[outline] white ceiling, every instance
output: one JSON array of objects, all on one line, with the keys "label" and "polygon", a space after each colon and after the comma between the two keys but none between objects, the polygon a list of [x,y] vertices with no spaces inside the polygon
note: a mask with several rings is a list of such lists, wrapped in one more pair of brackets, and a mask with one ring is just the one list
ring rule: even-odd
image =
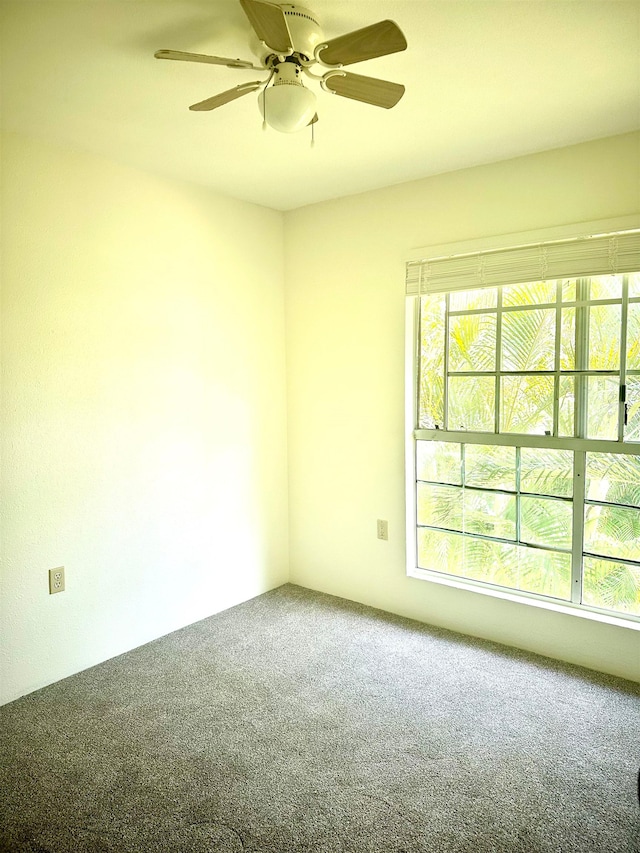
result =
[{"label": "white ceiling", "polygon": [[132,166],[205,185],[225,194],[282,210],[426,176],[633,130],[640,127],[640,2],[630,0],[307,0],[330,38],[386,18],[394,19],[408,38],[408,51],[351,66],[348,70],[406,84],[406,93],[396,108],[385,110],[319,91],[315,148],[307,131],[290,135],[262,129],[255,93],[208,113],[189,112],[187,105],[261,76],[259,72],[192,63],[155,60],[153,51],[164,48],[252,59],[251,28],[237,0],[21,0],[2,3],[2,116],[4,129],[44,137],[103,155]]}]

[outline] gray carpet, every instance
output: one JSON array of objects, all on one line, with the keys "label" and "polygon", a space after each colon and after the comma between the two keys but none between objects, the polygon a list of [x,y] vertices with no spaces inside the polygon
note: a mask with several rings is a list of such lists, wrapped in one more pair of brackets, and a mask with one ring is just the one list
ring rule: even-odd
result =
[{"label": "gray carpet", "polygon": [[3,851],[193,853],[418,853],[571,853],[640,851],[640,817],[634,781],[640,761],[640,686],[436,629],[288,585],[18,700],[0,709],[2,770],[0,847]]}]

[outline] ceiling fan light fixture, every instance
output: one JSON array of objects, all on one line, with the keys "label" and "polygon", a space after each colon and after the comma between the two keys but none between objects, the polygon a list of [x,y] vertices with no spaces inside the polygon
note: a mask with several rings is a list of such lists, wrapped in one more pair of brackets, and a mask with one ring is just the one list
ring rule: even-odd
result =
[{"label": "ceiling fan light fixture", "polygon": [[281,132],[290,133],[298,132],[308,126],[316,113],[316,95],[304,86],[298,78],[299,70],[293,63],[284,62],[279,66],[275,83],[261,92],[258,98],[259,106],[264,119],[270,127]]}]

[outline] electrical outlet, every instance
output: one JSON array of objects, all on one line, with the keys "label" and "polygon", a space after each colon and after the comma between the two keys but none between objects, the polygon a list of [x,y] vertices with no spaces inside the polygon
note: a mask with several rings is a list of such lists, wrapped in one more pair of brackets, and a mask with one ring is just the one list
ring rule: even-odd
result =
[{"label": "electrical outlet", "polygon": [[49,570],[49,590],[50,594],[53,594],[61,592],[65,590],[65,583],[64,566]]},{"label": "electrical outlet", "polygon": [[377,521],[377,538],[383,540],[388,540],[388,521],[379,519]]}]

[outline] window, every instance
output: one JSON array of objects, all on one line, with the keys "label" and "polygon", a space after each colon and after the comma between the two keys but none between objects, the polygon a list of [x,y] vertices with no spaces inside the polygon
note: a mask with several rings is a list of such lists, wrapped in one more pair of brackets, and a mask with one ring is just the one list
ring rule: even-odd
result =
[{"label": "window", "polygon": [[438,258],[408,264],[408,291],[415,303],[412,447],[410,455],[411,575],[447,577],[632,619],[640,619],[640,231],[482,253]]}]

